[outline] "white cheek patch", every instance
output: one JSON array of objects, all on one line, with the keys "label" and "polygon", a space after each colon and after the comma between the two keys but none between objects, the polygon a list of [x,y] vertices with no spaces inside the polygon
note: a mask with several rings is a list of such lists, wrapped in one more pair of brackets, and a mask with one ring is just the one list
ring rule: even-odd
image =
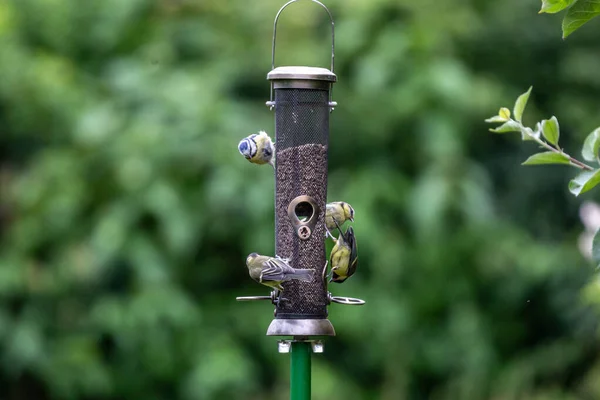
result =
[{"label": "white cheek patch", "polygon": [[255,141],[252,139],[250,139],[248,140],[249,144],[249,152],[250,158],[254,157],[257,153],[257,145]]}]

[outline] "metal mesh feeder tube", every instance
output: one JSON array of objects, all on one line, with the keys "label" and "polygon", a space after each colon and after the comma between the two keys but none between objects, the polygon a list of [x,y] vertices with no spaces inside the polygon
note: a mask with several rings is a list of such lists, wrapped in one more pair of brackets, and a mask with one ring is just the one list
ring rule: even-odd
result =
[{"label": "metal mesh feeder tube", "polygon": [[323,343],[315,336],[335,336],[335,331],[328,317],[328,304],[335,303],[349,305],[363,305],[364,300],[333,296],[327,290],[326,274],[327,270],[325,213],[327,208],[329,117],[336,104],[332,99],[332,87],[337,78],[334,72],[334,23],[330,11],[319,0],[310,0],[326,10],[331,21],[331,69],[302,66],[284,66],[275,68],[275,51],[277,24],[280,15],[285,8],[300,0],[290,0],[279,10],[274,21],[272,49],[272,67],[266,78],[270,81],[270,100],[266,103],[275,114],[275,255],[289,264],[293,269],[310,269],[316,271],[308,281],[304,271],[301,278],[281,281],[282,290],[273,290],[270,296],[251,296],[237,297],[238,301],[270,300],[275,306],[275,317],[267,329],[267,336],[292,336],[292,340],[280,340],[277,347],[280,353],[291,353],[290,363],[290,400],[309,400],[311,395],[311,352],[324,353]]},{"label": "metal mesh feeder tube", "polygon": [[238,301],[270,300],[275,306],[275,317],[267,331],[268,336],[293,336],[295,341],[311,341],[310,336],[335,336],[334,328],[328,319],[328,304],[335,303],[349,305],[363,305],[364,300],[333,296],[327,290],[326,274],[325,219],[327,196],[329,117],[337,104],[332,100],[332,87],[337,78],[334,72],[334,24],[332,15],[325,5],[317,0],[309,0],[325,9],[331,21],[331,60],[330,69],[304,66],[287,66],[275,67],[275,49],[278,18],[284,9],[299,0],[290,0],[280,9],[275,18],[273,32],[271,70],[266,77],[270,82],[270,100],[266,103],[275,113],[275,255],[289,261],[290,266],[296,269],[315,269],[310,281],[292,279],[282,282],[283,292],[273,291],[270,296],[249,296],[237,297]]},{"label": "metal mesh feeder tube", "polygon": [[274,101],[269,103],[275,110],[275,190],[276,254],[291,260],[291,267],[316,270],[311,282],[303,282],[294,280],[283,283],[284,290],[281,296],[284,300],[276,303],[275,318],[268,329],[267,335],[288,336],[309,336],[336,335],[333,327],[327,318],[328,295],[323,273],[326,264],[325,231],[324,223],[327,197],[327,165],[330,105],[330,88],[336,77],[334,73],[324,68],[306,67],[279,67],[272,70],[267,77],[271,82],[274,94]]}]

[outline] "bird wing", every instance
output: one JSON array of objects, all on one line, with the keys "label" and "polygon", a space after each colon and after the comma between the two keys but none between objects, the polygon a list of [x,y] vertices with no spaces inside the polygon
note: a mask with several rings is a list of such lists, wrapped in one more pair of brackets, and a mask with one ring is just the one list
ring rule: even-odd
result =
[{"label": "bird wing", "polygon": [[281,281],[286,279],[286,275],[294,273],[294,269],[287,264],[284,260],[276,258],[270,258],[263,263],[263,268],[261,272],[263,282],[264,281]]},{"label": "bird wing", "polygon": [[350,227],[346,233],[347,234],[348,244],[350,248],[350,256],[348,270],[348,277],[354,274],[357,268],[358,263],[357,246],[355,237],[352,229]]}]

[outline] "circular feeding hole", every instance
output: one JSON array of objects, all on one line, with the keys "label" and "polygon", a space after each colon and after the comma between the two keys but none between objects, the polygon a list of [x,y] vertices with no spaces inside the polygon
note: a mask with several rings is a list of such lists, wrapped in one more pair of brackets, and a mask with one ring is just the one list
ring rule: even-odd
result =
[{"label": "circular feeding hole", "polygon": [[312,217],[314,213],[314,209],[313,206],[308,202],[304,201],[297,204],[294,210],[296,217],[303,223],[307,221]]}]

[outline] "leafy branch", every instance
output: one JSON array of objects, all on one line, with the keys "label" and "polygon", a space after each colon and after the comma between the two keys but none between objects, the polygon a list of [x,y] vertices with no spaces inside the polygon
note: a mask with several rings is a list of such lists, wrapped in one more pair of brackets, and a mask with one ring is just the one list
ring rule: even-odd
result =
[{"label": "leafy branch", "polygon": [[567,9],[567,12],[562,22],[563,39],[592,19],[600,15],[600,2],[597,0],[542,0],[542,7],[539,13],[549,13],[553,14]]},{"label": "leafy branch", "polygon": [[[522,165],[562,164],[572,166],[582,171],[569,182],[569,191],[577,196],[590,190],[600,183],[600,168],[591,166],[569,155],[559,146],[560,128],[557,118],[553,116],[549,119],[538,122],[533,130],[522,123],[522,119],[532,88],[530,87],[528,91],[519,96],[513,108],[514,118],[512,118],[510,110],[505,107],[501,108],[498,114],[485,121],[489,123],[502,123],[499,127],[489,130],[495,133],[520,132],[523,141],[534,141],[547,151],[534,154],[522,163]],[[599,152],[600,148],[600,128],[596,128],[585,140],[582,149],[582,156],[585,161],[600,164]]]}]

